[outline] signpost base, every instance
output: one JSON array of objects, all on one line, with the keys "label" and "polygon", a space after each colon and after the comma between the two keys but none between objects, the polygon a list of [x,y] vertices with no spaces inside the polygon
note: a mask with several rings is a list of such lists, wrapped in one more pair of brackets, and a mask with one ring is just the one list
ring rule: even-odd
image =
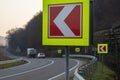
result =
[{"label": "signpost base", "polygon": [[102,55],[102,74],[104,71],[104,55]]}]

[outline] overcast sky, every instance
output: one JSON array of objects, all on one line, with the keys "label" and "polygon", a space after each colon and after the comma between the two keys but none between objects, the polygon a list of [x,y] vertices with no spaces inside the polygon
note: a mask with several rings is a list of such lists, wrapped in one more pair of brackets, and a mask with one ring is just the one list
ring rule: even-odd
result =
[{"label": "overcast sky", "polygon": [[16,28],[23,27],[24,27],[29,20],[32,19],[35,14],[41,11],[42,11],[42,0],[0,0],[0,36],[6,36],[6,32],[12,28],[18,27]]}]

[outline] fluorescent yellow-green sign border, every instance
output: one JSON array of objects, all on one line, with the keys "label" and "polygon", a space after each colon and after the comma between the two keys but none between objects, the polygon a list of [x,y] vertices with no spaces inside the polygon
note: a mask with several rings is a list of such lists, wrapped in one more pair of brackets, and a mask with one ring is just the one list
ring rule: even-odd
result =
[{"label": "fluorescent yellow-green sign border", "polygon": [[[89,15],[90,1],[88,0],[43,0],[43,19],[42,34],[42,44],[44,45],[59,46],[89,46]],[[68,3],[72,4],[77,3],[82,3],[83,5],[83,12],[82,16],[83,14],[82,19],[83,19],[82,22],[83,22],[82,25],[82,38],[48,38],[48,31],[49,33],[48,28],[49,25],[47,24],[49,23],[48,16],[49,15],[48,12],[49,14],[48,9],[48,5],[53,4],[51,5],[56,4],[68,4]]]},{"label": "fluorescent yellow-green sign border", "polygon": [[[108,54],[108,44],[98,44],[98,54]],[[100,50],[100,46],[106,46],[106,51],[102,51]]]}]

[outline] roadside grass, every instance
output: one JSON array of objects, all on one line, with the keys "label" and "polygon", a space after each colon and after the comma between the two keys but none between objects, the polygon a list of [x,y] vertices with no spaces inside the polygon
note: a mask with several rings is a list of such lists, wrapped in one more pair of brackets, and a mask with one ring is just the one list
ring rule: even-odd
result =
[{"label": "roadside grass", "polygon": [[12,67],[16,66],[27,63],[27,61],[21,60],[18,61],[6,64],[4,64],[0,65],[0,69],[3,69]]},{"label": "roadside grass", "polygon": [[[102,70],[102,65],[99,61],[98,63],[98,66],[96,72],[95,72],[90,80],[116,80],[117,75],[116,74],[115,72],[110,69],[106,66],[104,64],[103,73]],[[70,80],[73,80],[73,77],[70,77]]]},{"label": "roadside grass", "polygon": [[[102,73],[102,64],[99,62],[98,61],[97,69],[95,73],[93,75],[90,80],[116,80],[117,75],[116,74],[115,72],[106,66],[104,64],[103,71]],[[87,58],[83,59],[85,58],[73,58],[75,59],[82,60],[86,60],[87,62],[88,64],[90,60],[91,59],[85,59]],[[70,80],[73,80],[73,77],[70,77]]]},{"label": "roadside grass", "polygon": [[69,80],[73,80],[73,76],[69,78],[71,79]]},{"label": "roadside grass", "polygon": [[102,73],[102,65],[99,61],[98,63],[98,66],[96,71],[92,78],[89,80],[116,80],[116,75],[117,77],[116,73],[106,66],[104,64],[103,71]]}]

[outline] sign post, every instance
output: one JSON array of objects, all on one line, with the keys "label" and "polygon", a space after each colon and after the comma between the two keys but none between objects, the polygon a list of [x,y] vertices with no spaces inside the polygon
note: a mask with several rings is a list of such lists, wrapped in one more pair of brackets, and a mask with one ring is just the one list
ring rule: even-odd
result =
[{"label": "sign post", "polygon": [[101,55],[102,61],[102,71],[103,73],[103,69],[104,65],[103,67],[104,63],[104,55],[102,54],[108,54],[108,44],[98,44],[98,54]]},{"label": "sign post", "polygon": [[[77,46],[89,46],[89,10],[90,0],[43,0],[43,17],[42,35],[42,44],[45,46]],[[69,80],[69,54],[68,47],[65,51],[66,57],[66,80]]]},{"label": "sign post", "polygon": [[66,47],[65,54],[66,61],[66,65],[65,74],[66,72],[65,80],[69,80],[69,47]]}]

